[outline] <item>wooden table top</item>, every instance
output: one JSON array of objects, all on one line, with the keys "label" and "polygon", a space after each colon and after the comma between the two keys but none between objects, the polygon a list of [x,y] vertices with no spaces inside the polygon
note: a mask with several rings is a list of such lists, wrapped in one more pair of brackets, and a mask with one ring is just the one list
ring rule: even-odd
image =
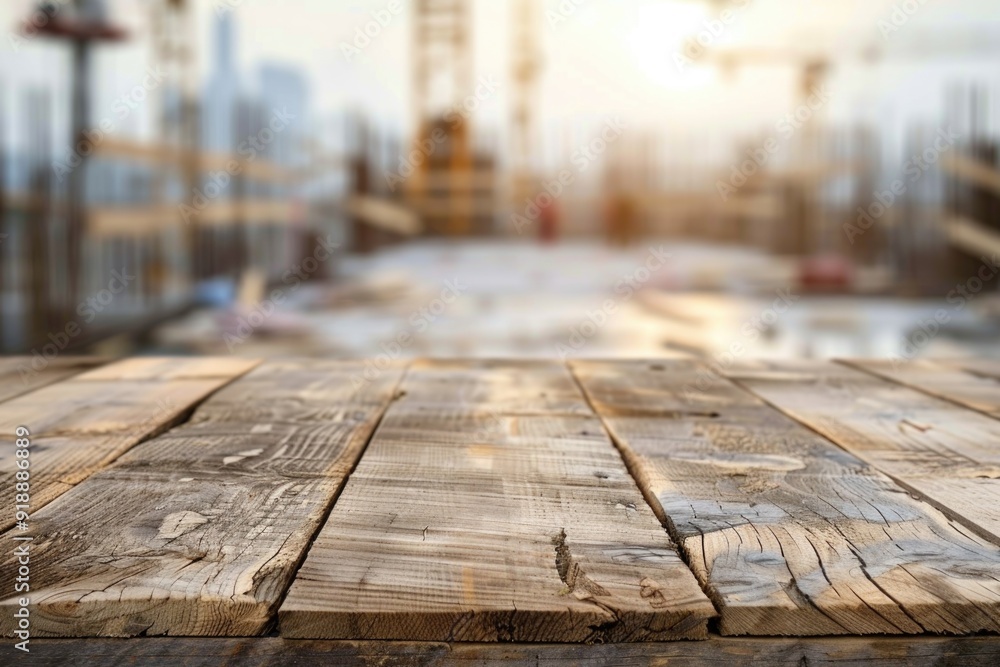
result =
[{"label": "wooden table top", "polygon": [[738,362],[712,367],[693,361],[264,361],[227,358],[138,358],[119,360],[0,358],[0,522],[6,547],[0,556],[0,626],[10,655],[26,637],[33,659],[156,664],[365,664],[618,663],[637,664],[999,664],[1000,645],[1000,363],[987,361]]}]

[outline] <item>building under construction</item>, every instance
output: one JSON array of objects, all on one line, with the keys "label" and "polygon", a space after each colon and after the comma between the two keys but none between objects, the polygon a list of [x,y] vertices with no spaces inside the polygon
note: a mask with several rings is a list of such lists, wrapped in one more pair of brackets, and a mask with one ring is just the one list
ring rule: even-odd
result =
[{"label": "building under construction", "polygon": [[[304,71],[282,62],[260,62],[249,77],[239,58],[241,11],[228,3],[208,14],[186,0],[161,0],[135,4],[124,21],[98,0],[28,6],[14,23],[14,31],[66,59],[69,87],[60,93],[43,82],[5,92],[6,137],[2,163],[2,347],[9,351],[39,351],[58,331],[59,348],[92,349],[111,340],[111,349],[193,348],[170,327],[195,313],[253,306],[289,276],[289,268],[335,244],[336,257],[295,279],[328,286],[334,295],[320,298],[309,310],[398,279],[380,258],[428,249],[426,259],[399,259],[399,272],[433,259],[440,248],[469,248],[454,261],[475,265],[476,247],[506,248],[526,275],[536,270],[522,244],[593,244],[627,252],[647,238],[755,255],[762,274],[742,275],[707,257],[663,287],[714,291],[742,284],[749,293],[778,280],[819,295],[934,299],[1000,247],[998,162],[989,84],[979,81],[947,87],[941,126],[961,128],[950,149],[918,172],[918,185],[892,191],[927,145],[934,146],[936,127],[913,121],[901,146],[891,144],[889,129],[861,119],[832,119],[817,95],[840,68],[994,56],[994,47],[976,31],[936,37],[919,48],[883,42],[837,52],[811,45],[706,44],[699,29],[684,38],[679,52],[725,87],[768,70],[795,71],[789,121],[725,134],[716,128],[631,121],[625,133],[593,117],[557,124],[547,112],[564,16],[533,0],[515,0],[491,10],[469,0],[419,0],[402,13],[395,27],[405,54],[405,123],[396,126],[357,108],[318,109]],[[138,111],[152,126],[144,138],[95,116],[102,61],[94,55],[137,46],[147,50],[158,76],[140,81]],[[503,16],[498,83],[477,66],[477,44],[488,37],[477,12]],[[127,277],[128,285],[98,312],[84,303],[106,290],[113,274]],[[208,50],[197,42],[197,25],[208,27]],[[676,337],[674,322],[664,324],[663,346]],[[717,4],[693,2],[710,21]],[[70,136],[69,151],[56,139]]]}]

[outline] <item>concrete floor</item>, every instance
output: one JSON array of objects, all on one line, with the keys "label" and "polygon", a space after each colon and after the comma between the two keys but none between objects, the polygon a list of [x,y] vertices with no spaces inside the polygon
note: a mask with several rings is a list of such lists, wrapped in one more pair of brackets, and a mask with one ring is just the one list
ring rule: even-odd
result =
[{"label": "concrete floor", "polygon": [[283,290],[288,298],[272,315],[256,305],[234,310],[202,311],[158,331],[157,342],[162,350],[257,356],[420,357],[659,357],[668,356],[793,358],[1000,355],[998,321],[984,316],[996,300],[983,293],[960,309],[944,300],[913,301],[878,297],[808,296],[797,288],[797,265],[744,249],[647,242],[629,249],[612,249],[596,243],[567,243],[554,246],[490,241],[467,243],[424,242],[393,248],[370,256],[342,258],[336,283]]}]

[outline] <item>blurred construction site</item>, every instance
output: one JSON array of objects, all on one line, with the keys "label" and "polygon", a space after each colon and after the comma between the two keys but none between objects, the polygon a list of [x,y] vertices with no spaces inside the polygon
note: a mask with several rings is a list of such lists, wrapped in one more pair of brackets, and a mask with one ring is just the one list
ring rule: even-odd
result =
[{"label": "blurred construction site", "polygon": [[207,354],[370,358],[381,364],[399,357],[698,357],[723,363],[738,357],[853,357],[1000,356],[1000,112],[995,105],[1000,61],[1000,15],[987,0],[74,0],[41,3],[8,0],[0,12],[0,353],[28,354],[39,364],[65,352]]}]

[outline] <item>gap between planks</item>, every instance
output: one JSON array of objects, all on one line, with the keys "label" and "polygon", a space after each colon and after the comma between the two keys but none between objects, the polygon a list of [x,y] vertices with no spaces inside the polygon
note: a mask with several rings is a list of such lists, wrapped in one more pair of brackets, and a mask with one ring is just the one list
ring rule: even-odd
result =
[{"label": "gap between planks", "polygon": [[995,419],[1000,419],[1000,375],[990,374],[988,370],[976,373],[969,362],[949,362],[936,360],[880,361],[848,359],[835,359],[837,363],[887,381],[922,393],[933,398],[943,400],[962,408],[970,409]]},{"label": "gap between planks", "polygon": [[695,577],[706,596],[715,608],[717,616],[709,620],[709,633],[717,632],[721,614],[721,605],[718,597],[711,589],[708,582],[697,576],[697,571],[692,563],[687,549],[683,548],[683,540],[669,515],[664,510],[651,487],[645,483],[643,477],[637,469],[635,459],[626,455],[621,441],[610,428],[605,418],[597,409],[590,394],[581,382],[571,362],[567,360],[564,365],[593,414],[598,418],[601,428],[612,443],[621,458],[625,468],[642,495],[645,502],[670,535],[671,539],[678,547],[677,551],[682,560]]},{"label": "gap between planks", "polygon": [[322,530],[279,611],[280,634],[287,638],[405,639],[431,641],[645,641],[655,639],[702,638],[715,611],[647,505],[621,459],[564,365],[545,362],[479,362],[420,362],[412,368],[403,387],[407,397],[392,406]]},{"label": "gap between planks", "polygon": [[[108,359],[96,357],[61,357],[51,360],[40,370],[32,367],[34,359],[30,357],[18,357],[0,358],[0,403],[37,390],[67,379],[108,363]],[[15,376],[19,379],[20,387],[15,382]]]},{"label": "gap between planks", "polygon": [[[255,636],[271,627],[279,598],[285,593],[303,553],[342,482],[342,476],[357,461],[360,446],[368,442],[374,420],[382,415],[398,389],[399,371],[390,368],[369,383],[354,384],[352,378],[364,371],[359,362],[266,362],[204,403],[187,423],[137,447],[32,517],[32,628],[34,637],[125,637],[141,635]],[[9,555],[0,566],[0,583],[16,570]],[[10,634],[12,613],[0,613],[0,631]],[[16,606],[16,598],[0,602],[0,609]]]},{"label": "gap between planks", "polygon": [[[288,582],[279,596],[274,606],[275,610],[280,609],[285,600],[309,553],[315,544],[323,528],[326,524],[336,504],[371,444],[392,404],[403,396],[401,388],[405,380],[410,367],[410,363],[404,363],[399,379],[394,389],[393,396],[378,416],[372,429],[343,479],[312,533],[307,544],[302,550],[298,560],[295,564]],[[276,630],[277,618],[276,611],[267,630]]]},{"label": "gap between planks", "polygon": [[[968,387],[949,390],[925,384],[925,390],[842,363],[816,361],[808,362],[742,362],[722,373],[731,381],[767,403],[771,407],[861,459],[978,536],[1000,546],[1000,453],[994,445],[1000,441],[1000,423],[996,418],[965,404],[971,400]],[[996,396],[996,389],[981,386],[991,395]]]},{"label": "gap between planks", "polygon": [[675,540],[685,549],[699,580],[709,588],[721,613],[719,630],[728,635],[786,635],[968,633],[1000,630],[1000,591],[990,573],[1000,568],[1000,554],[994,545],[970,536],[928,504],[914,500],[888,478],[728,380],[719,377],[710,391],[690,395],[684,390],[697,384],[700,363],[577,362],[570,365],[631,466],[641,488],[649,490]]},{"label": "gap between planks", "polygon": [[[259,361],[219,358],[183,359],[149,357],[120,360],[75,374],[0,403],[0,445],[10,444],[0,449],[0,483],[12,485],[17,469],[13,444],[15,428],[25,425],[30,431],[32,469],[31,482],[31,512],[37,511],[109,465],[133,448],[188,420],[195,409],[218,391],[253,369]],[[15,525],[12,513],[0,520],[0,532]]]}]

